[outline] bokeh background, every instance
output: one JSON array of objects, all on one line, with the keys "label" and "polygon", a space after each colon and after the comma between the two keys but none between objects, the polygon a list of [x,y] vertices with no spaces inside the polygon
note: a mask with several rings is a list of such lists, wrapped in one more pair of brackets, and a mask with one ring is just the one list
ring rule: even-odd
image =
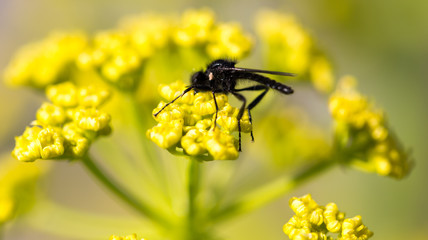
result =
[{"label": "bokeh background", "polygon": [[[427,137],[428,109],[427,105],[428,75],[428,2],[423,0],[402,1],[398,0],[383,1],[379,0],[366,1],[356,0],[261,0],[218,0],[214,1],[188,0],[175,1],[161,0],[156,1],[134,0],[0,0],[0,70],[4,69],[14,52],[23,44],[44,38],[50,31],[80,29],[90,32],[113,27],[122,16],[144,12],[176,13],[186,9],[206,6],[214,9],[220,21],[238,21],[250,32],[256,12],[263,8],[271,8],[294,14],[311,33],[334,62],[337,75],[352,74],[358,78],[360,91],[369,96],[387,112],[389,123],[407,148],[413,152],[415,166],[410,176],[400,181],[346,169],[336,168],[300,188],[291,195],[298,196],[311,192],[318,203],[323,204],[333,201],[350,216],[362,214],[364,223],[375,232],[374,239],[428,239],[428,158]],[[114,212],[126,211],[106,196],[78,165],[61,163],[49,177],[47,193],[57,200],[97,212],[107,208]],[[29,89],[10,89],[1,82],[0,87],[0,152],[10,152],[14,145],[14,136],[20,135],[25,127],[32,119],[43,98]],[[289,195],[258,211],[226,224],[222,230],[229,239],[287,239],[282,230],[282,225],[293,215],[288,208]],[[59,239],[52,236],[37,232],[23,223],[10,229],[5,235],[5,239]],[[86,196],[89,191],[92,197]]]}]

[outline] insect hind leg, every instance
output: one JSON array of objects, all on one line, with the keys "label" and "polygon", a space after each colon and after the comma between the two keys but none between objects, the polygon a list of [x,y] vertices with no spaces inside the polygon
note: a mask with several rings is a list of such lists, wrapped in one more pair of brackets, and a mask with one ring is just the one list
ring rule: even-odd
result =
[{"label": "insect hind leg", "polygon": [[242,104],[237,117],[239,140],[239,149],[237,150],[241,151],[241,128],[240,121],[243,115],[244,111],[246,107],[246,98],[242,95],[234,91],[230,92],[239,100],[243,102],[243,104]]},{"label": "insect hind leg", "polygon": [[[250,124],[252,125],[252,119],[251,112],[250,110],[256,106],[266,94],[269,89],[267,86],[263,85],[257,85],[253,86],[241,89],[237,89],[234,91],[251,91],[264,90],[261,94],[256,97],[248,106],[247,109],[249,117]],[[250,131],[252,141],[254,142],[254,137],[252,129],[251,132]]]}]

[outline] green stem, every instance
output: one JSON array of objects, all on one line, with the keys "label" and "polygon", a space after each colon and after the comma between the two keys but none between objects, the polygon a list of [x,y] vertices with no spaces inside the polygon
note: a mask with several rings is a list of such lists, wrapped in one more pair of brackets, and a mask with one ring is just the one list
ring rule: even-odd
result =
[{"label": "green stem", "polygon": [[100,167],[87,155],[81,160],[85,166],[93,176],[97,178],[101,183],[122,200],[141,214],[149,218],[163,226],[166,227],[170,225],[169,221],[166,218],[159,214],[160,211],[157,211],[152,207],[138,200],[117,183],[110,177],[106,175]]},{"label": "green stem", "polygon": [[191,158],[189,159],[188,174],[188,204],[187,227],[187,239],[193,239],[195,236],[195,231],[197,228],[197,224],[198,224],[196,220],[197,216],[197,212],[196,199],[199,189],[200,179],[200,163],[195,159]]},{"label": "green stem", "polygon": [[284,176],[276,179],[271,182],[260,187],[243,196],[219,211],[214,213],[211,219],[212,221],[216,222],[232,216],[237,216],[259,208],[283,196],[311,178],[328,169],[336,163],[336,161],[329,160],[331,161],[321,161],[304,170],[304,171],[291,177]]},{"label": "green stem", "polygon": [[200,174],[200,163],[196,160],[191,158],[190,160],[188,172],[188,176],[189,180],[188,185],[188,194],[189,198],[188,205],[188,216],[189,220],[193,219],[195,217],[196,213],[196,208],[195,204],[196,202],[195,200],[198,193]]}]

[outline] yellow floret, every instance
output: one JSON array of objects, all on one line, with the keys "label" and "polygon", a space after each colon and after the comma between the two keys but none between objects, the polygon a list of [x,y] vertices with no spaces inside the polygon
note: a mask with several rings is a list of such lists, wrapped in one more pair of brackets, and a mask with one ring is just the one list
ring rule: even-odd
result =
[{"label": "yellow floret", "polygon": [[50,100],[56,105],[64,107],[74,107],[76,106],[78,102],[77,93],[77,89],[75,85],[73,83],[69,82],[66,82],[58,84],[54,85],[51,85],[47,87],[46,94],[49,100]]},{"label": "yellow floret", "polygon": [[234,137],[223,132],[222,132],[217,128],[213,131],[208,131],[205,137],[205,145],[209,153],[213,156],[215,160],[233,160],[238,158],[239,154],[236,145],[236,141]]},{"label": "yellow floret", "polygon": [[227,57],[236,59],[240,59],[246,56],[250,52],[252,45],[252,41],[251,37],[246,34],[244,34],[239,24],[228,23],[230,24],[219,24],[213,33],[207,46],[207,51],[210,57],[213,59],[224,57]]},{"label": "yellow floret", "polygon": [[[230,104],[226,103],[224,107],[218,112],[217,123],[219,125],[227,132],[231,132],[238,131],[238,123],[237,118],[239,111],[239,109],[231,106]],[[251,131],[252,127],[251,122],[250,124],[249,118],[248,111],[244,111],[244,113],[240,121],[241,132],[245,132],[247,133]]]},{"label": "yellow floret", "polygon": [[188,131],[181,139],[181,145],[187,154],[194,156],[201,155],[207,152],[207,148],[206,150],[204,139],[205,141],[206,130],[199,129],[197,128],[193,128]]},{"label": "yellow floret", "polygon": [[362,224],[361,216],[358,215],[353,218],[349,218],[344,220],[342,228],[341,236],[340,240],[356,240],[354,239],[360,240],[364,240],[368,239],[373,236],[373,232],[370,231],[366,226]]},{"label": "yellow floret", "polygon": [[109,126],[110,120],[110,115],[99,110],[94,108],[82,108],[75,110],[73,116],[73,120],[79,128],[81,128],[85,130],[98,131],[104,129]]},{"label": "yellow floret", "polygon": [[173,34],[173,40],[179,45],[186,46],[190,46],[196,44],[202,43],[206,41],[212,37],[212,29],[214,25],[215,19],[214,13],[208,9],[204,9],[200,10],[189,10],[185,12],[182,17],[181,22],[178,27]]},{"label": "yellow floret", "polygon": [[42,160],[43,159],[49,159],[58,157],[64,154],[64,139],[61,135],[60,131],[57,130],[51,127],[47,127],[47,128],[42,129],[38,135],[38,139],[37,140],[40,147],[40,152]]},{"label": "yellow floret", "polygon": [[31,162],[37,159],[41,158],[40,148],[38,143],[37,141],[38,135],[42,129],[39,127],[33,126],[35,127],[26,127],[26,128],[22,136],[15,137],[15,147],[13,151],[12,150],[12,154],[17,160],[25,162]]},{"label": "yellow floret", "polygon": [[148,130],[147,133],[148,138],[155,142],[159,147],[167,149],[177,144],[180,140],[182,136],[183,126],[183,120],[173,120],[169,122],[164,122],[160,123],[156,126]]},{"label": "yellow floret", "polygon": [[110,91],[102,87],[94,85],[91,85],[80,88],[78,92],[78,101],[80,106],[87,107],[97,107],[101,105],[107,101],[110,96]]},{"label": "yellow floret", "polygon": [[86,45],[87,43],[86,36],[78,32],[65,33],[57,32],[50,35],[42,41],[30,44],[22,48],[15,56],[8,67],[6,68],[4,76],[7,82],[13,85],[22,85],[33,86],[39,88],[44,88],[50,84],[58,82],[66,74],[69,67],[74,64],[74,60]]},{"label": "yellow floret", "polygon": [[36,115],[37,123],[39,123],[44,126],[52,125],[53,126],[57,126],[63,124],[66,120],[67,116],[65,112],[62,108],[52,104],[44,102],[42,105],[37,111]]}]

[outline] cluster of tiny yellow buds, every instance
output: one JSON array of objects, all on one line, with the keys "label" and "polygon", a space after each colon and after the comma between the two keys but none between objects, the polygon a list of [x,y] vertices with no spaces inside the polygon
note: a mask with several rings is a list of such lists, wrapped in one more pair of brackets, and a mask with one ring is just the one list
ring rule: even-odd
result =
[{"label": "cluster of tiny yellow buds", "polygon": [[[114,235],[110,236],[109,240],[139,240],[138,236],[137,238],[137,233],[136,235],[135,233],[130,235],[124,236],[120,236]],[[141,240],[145,240],[144,238],[139,239]]]},{"label": "cluster of tiny yellow buds", "polygon": [[179,25],[175,30],[172,37],[174,41],[177,45],[188,46],[204,43],[209,40],[212,36],[210,35],[215,23],[215,16],[214,12],[208,9],[202,9],[200,10],[189,10],[183,13]]},{"label": "cluster of tiny yellow buds", "polygon": [[100,72],[104,79],[116,84],[122,88],[130,88],[134,86],[136,78],[132,74],[137,74],[140,69],[141,71],[143,57],[131,43],[130,35],[119,31],[107,31],[96,34],[92,46],[81,53],[77,59],[77,65],[83,70],[94,68],[99,69]]},{"label": "cluster of tiny yellow buds", "polygon": [[[237,118],[239,110],[229,105],[227,96],[224,94],[215,94],[216,100],[219,110],[217,116],[217,121],[218,126],[214,127],[214,121],[216,109],[215,103],[211,92],[201,92],[195,93],[193,90],[188,92],[160,112],[154,119],[159,123],[147,131],[147,137],[161,147],[167,149],[173,149],[180,148],[187,154],[193,156],[209,156],[214,160],[236,159],[239,155],[236,144],[236,138],[230,133],[238,131],[238,122]],[[160,95],[164,97],[167,101],[171,101],[182,93],[186,87],[180,80],[168,85],[162,85],[159,87]],[[248,113],[245,113],[240,122],[242,132],[250,132],[252,128],[249,120]],[[158,113],[167,103],[162,102],[153,110],[153,114]]]},{"label": "cluster of tiny yellow buds", "polygon": [[16,146],[12,153],[15,158],[21,161],[29,162],[40,159],[77,158],[82,157],[88,150],[91,142],[97,137],[101,135],[107,135],[111,132],[110,121],[110,115],[99,110],[98,107],[108,99],[109,95],[108,90],[92,86],[78,87],[69,82],[59,84],[50,86],[46,89],[47,96],[54,103],[43,103],[36,113],[36,120],[32,122],[33,127],[27,127],[22,136],[16,137]]},{"label": "cluster of tiny yellow buds", "polygon": [[251,49],[253,42],[250,36],[244,33],[240,25],[232,23],[224,23],[218,25],[212,35],[206,49],[210,57],[214,59],[219,58],[226,56],[237,59],[241,59],[247,55]]},{"label": "cluster of tiny yellow buds", "polygon": [[16,53],[10,64],[5,68],[4,77],[7,82],[12,85],[25,86],[30,86],[42,89],[51,84],[53,84],[66,77],[71,68],[75,64],[75,59],[87,45],[87,40],[85,35],[79,32],[63,33],[57,33],[52,34],[42,41],[30,44],[24,47]]},{"label": "cluster of tiny yellow buds", "polygon": [[345,151],[352,159],[351,163],[356,166],[368,171],[374,171],[381,175],[401,178],[407,175],[411,168],[411,163],[409,157],[400,145],[398,141],[387,126],[384,114],[381,110],[375,108],[371,102],[356,90],[356,81],[353,77],[347,76],[340,80],[337,90],[331,95],[329,102],[329,107],[336,124],[336,140],[339,144],[340,150]]},{"label": "cluster of tiny yellow buds", "polygon": [[215,15],[210,9],[203,9],[199,10],[192,10],[186,11],[183,15],[179,27],[173,32],[173,39],[177,45],[188,46],[200,45],[205,47],[209,57],[212,59],[228,56],[227,57],[239,59],[247,55],[251,49],[253,42],[251,37],[242,31],[240,25],[231,23],[224,23],[216,24],[215,19]]},{"label": "cluster of tiny yellow buds", "polygon": [[159,15],[151,14],[142,14],[144,15],[128,17],[122,20],[119,25],[119,29],[129,36],[132,47],[136,49],[139,54],[143,59],[150,56],[156,52],[156,50],[163,48],[168,44],[170,34],[172,27],[171,20],[167,17]]},{"label": "cluster of tiny yellow buds", "polygon": [[296,213],[283,227],[284,233],[288,235],[290,239],[294,240],[307,239],[333,239],[332,234],[337,234],[337,239],[341,240],[356,239],[361,240],[370,238],[373,234],[366,226],[362,224],[361,216],[345,219],[345,214],[339,211],[337,205],[334,203],[330,203],[325,206],[319,206],[312,198],[310,194],[308,194],[300,198],[294,197],[290,199],[290,208]]},{"label": "cluster of tiny yellow buds", "polygon": [[35,182],[44,171],[46,169],[43,169],[38,166],[25,164],[15,161],[8,155],[7,157],[3,155],[0,160],[0,228],[6,222],[18,214],[22,213],[31,207],[33,200],[32,195],[35,189]]},{"label": "cluster of tiny yellow buds", "polygon": [[302,28],[292,15],[283,14],[278,12],[265,10],[260,13],[256,19],[256,31],[261,40],[264,54],[270,68],[281,69],[285,71],[295,73],[302,79],[310,79],[316,88],[323,92],[328,92],[332,90],[334,82],[334,77],[331,64],[328,60],[316,47],[313,40],[306,30]]}]

